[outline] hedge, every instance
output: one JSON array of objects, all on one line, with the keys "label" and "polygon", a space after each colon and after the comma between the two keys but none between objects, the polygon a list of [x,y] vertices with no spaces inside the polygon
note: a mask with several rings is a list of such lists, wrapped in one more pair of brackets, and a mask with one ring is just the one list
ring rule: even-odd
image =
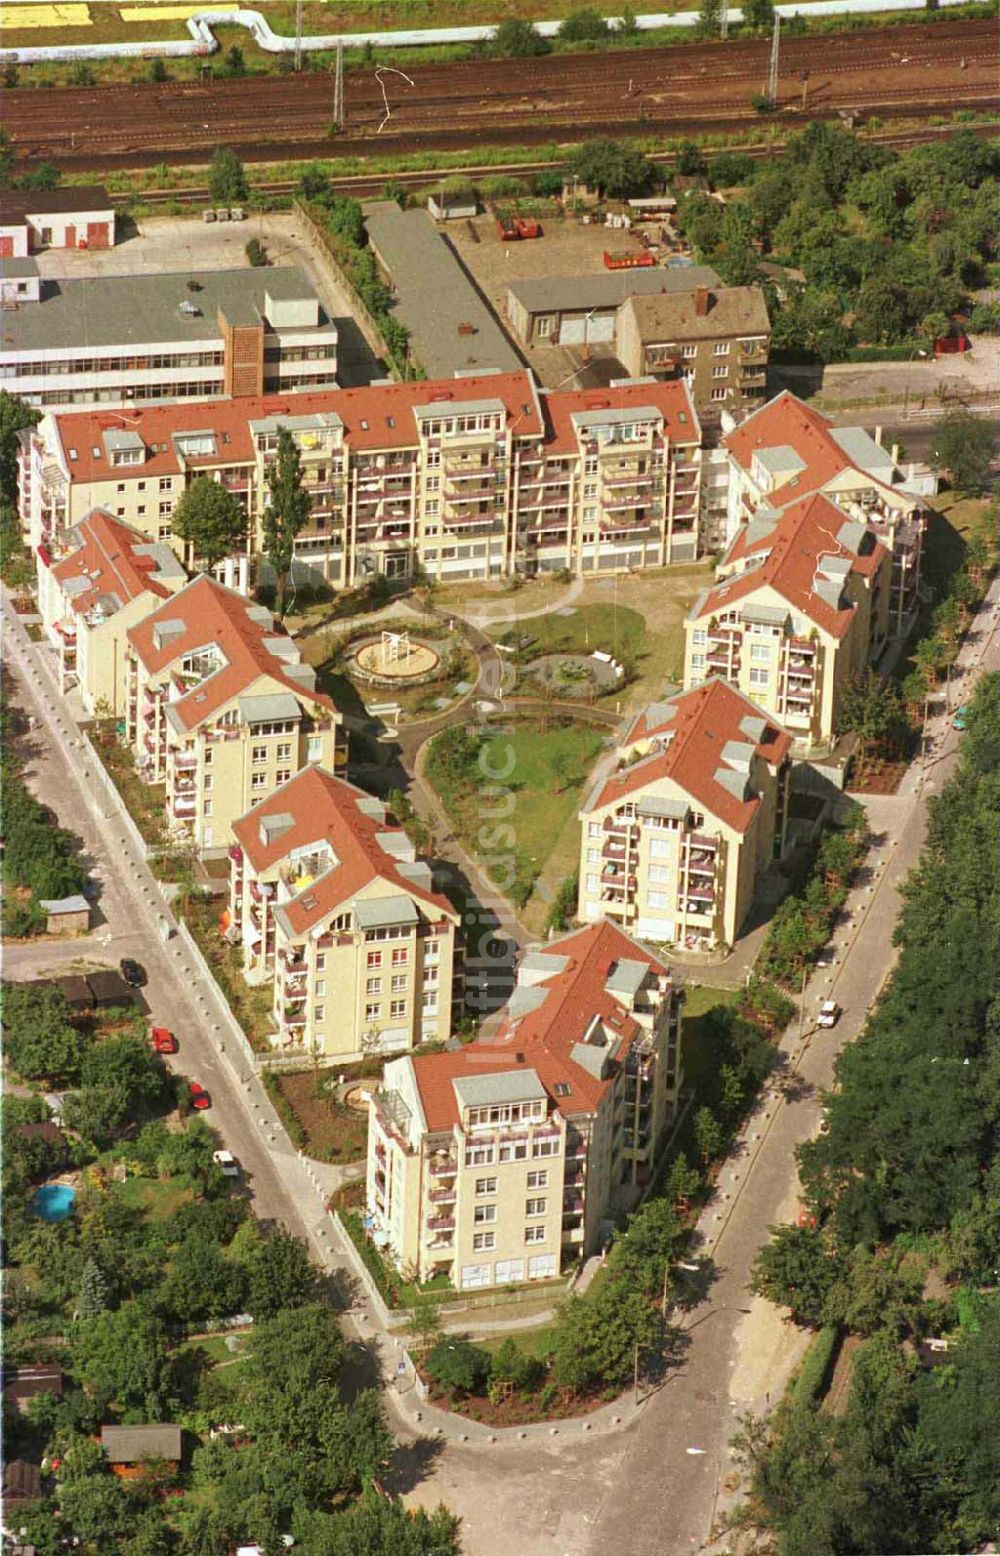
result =
[{"label": "hedge", "polygon": [[840,1342],[840,1329],[838,1325],[833,1324],[822,1327],[815,1335],[806,1354],[800,1371],[792,1390],[791,1402],[793,1410],[802,1410],[810,1408],[825,1395],[830,1381]]}]

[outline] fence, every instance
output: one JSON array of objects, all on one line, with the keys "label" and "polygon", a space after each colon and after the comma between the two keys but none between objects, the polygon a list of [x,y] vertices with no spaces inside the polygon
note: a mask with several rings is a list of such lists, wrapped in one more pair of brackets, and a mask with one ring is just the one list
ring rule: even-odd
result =
[{"label": "fence", "polygon": [[341,1242],[352,1272],[361,1286],[377,1317],[379,1324],[386,1329],[405,1327],[408,1321],[408,1312],[390,1310],[361,1258],[358,1250],[348,1230],[343,1223],[337,1210],[327,1212]]},{"label": "fence", "polygon": [[356,321],[370,348],[378,359],[386,362],[388,370],[392,376],[397,376],[392,367],[392,359],[378,324],[339,262],[334,252],[328,235],[301,201],[294,200],[292,209],[303,223],[308,237],[314,246],[321,251],[323,261],[332,271],[335,282],[346,294]]},{"label": "fence", "polygon": [[177,934],[200,974],[219,1015],[225,1032],[253,1072],[257,1072],[259,1061],[197,944],[183,920],[177,920]]},{"label": "fence", "polygon": [[[103,792],[107,802],[121,820],[133,846],[142,859],[148,861],[156,851],[151,849],[139,830],[110,774],[105,767],[97,750],[84,730],[80,728],[78,732],[79,742],[83,749],[84,766],[84,776],[92,776],[98,789]],[[86,763],[88,759],[93,765],[92,774]]]}]

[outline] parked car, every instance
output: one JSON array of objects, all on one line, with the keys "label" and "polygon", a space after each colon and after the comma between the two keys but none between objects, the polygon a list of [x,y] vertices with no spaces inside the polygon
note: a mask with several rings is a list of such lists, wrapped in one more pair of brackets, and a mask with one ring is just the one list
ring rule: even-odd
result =
[{"label": "parked car", "polygon": [[153,1048],[159,1054],[175,1054],[178,1050],[178,1042],[174,1034],[164,1027],[160,1026],[153,1026],[150,1035]]},{"label": "parked car", "polygon": [[840,1007],[834,1000],[827,1000],[821,1004],[817,1019],[817,1025],[822,1028],[831,1028],[835,1026],[842,1012]]},{"label": "parked car", "polygon": [[199,1111],[208,1109],[211,1105],[210,1096],[199,1082],[191,1080],[189,1084],[189,1098],[192,1108]]},{"label": "parked car", "polygon": [[225,1176],[236,1179],[239,1175],[239,1166],[234,1156],[228,1150],[218,1150],[213,1153],[213,1160]]},{"label": "parked car", "polygon": [[953,719],[953,728],[959,732],[967,730],[967,719],[969,708],[967,704],[962,704],[957,709]]},{"label": "parked car", "polygon": [[145,986],[147,982],[147,975],[143,966],[132,958],[122,958],[119,964],[119,969],[122,979],[131,987],[136,988]]}]

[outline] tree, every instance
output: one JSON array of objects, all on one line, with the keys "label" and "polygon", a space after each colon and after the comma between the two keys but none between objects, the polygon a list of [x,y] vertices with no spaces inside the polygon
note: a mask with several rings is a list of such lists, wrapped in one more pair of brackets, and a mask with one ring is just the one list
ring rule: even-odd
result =
[{"label": "tree", "polygon": [[132,1524],[133,1512],[128,1494],[121,1480],[114,1475],[98,1473],[61,1483],[58,1492],[63,1531],[68,1532],[66,1525],[85,1543],[103,1552],[114,1549],[119,1538],[128,1533]]},{"label": "tree", "polygon": [[149,79],[151,83],[156,84],[164,83],[169,79],[168,74],[164,60],[160,57],[156,57],[151,62],[149,70]]},{"label": "tree", "polygon": [[310,1261],[304,1242],[281,1228],[275,1228],[260,1244],[249,1266],[249,1305],[255,1321],[272,1317],[281,1312],[304,1306],[315,1299],[317,1284],[316,1272]]},{"label": "tree", "polygon": [[174,509],[172,530],[192,548],[193,555],[209,573],[224,559],[238,549],[245,535],[248,520],[245,510],[237,498],[220,483],[207,476],[197,477],[185,491]]},{"label": "tree", "polygon": [[289,431],[282,427],[279,432],[277,453],[267,472],[268,495],[263,514],[264,553],[276,576],[275,610],[280,619],[284,614],[287,583],[293,565],[295,540],[307,522],[311,507],[311,497],[303,487],[300,452]]},{"label": "tree", "polygon": [[607,38],[610,30],[607,22],[598,10],[586,6],[568,13],[559,26],[558,37],[563,42],[581,44],[600,42]]},{"label": "tree", "polygon": [[20,189],[50,191],[58,187],[61,181],[61,173],[51,162],[43,161],[34,165],[31,171],[22,174],[17,182]]},{"label": "tree", "polygon": [[226,1317],[241,1311],[245,1302],[246,1276],[243,1268],[225,1257],[219,1243],[209,1235],[189,1235],[181,1241],[172,1256],[169,1271],[156,1293],[157,1308],[165,1317],[185,1323]]},{"label": "tree", "polygon": [[722,1127],[709,1108],[701,1107],[694,1117],[695,1140],[700,1159],[706,1164],[718,1156],[722,1150],[724,1137]]},{"label": "tree", "polygon": [[164,1096],[166,1073],[163,1064],[142,1039],[129,1035],[116,1036],[88,1049],[81,1067],[81,1088],[67,1096],[65,1106],[66,1122],[96,1144],[107,1145],[128,1121],[150,1110]]},{"label": "tree", "polygon": [[78,1315],[82,1320],[90,1319],[107,1310],[110,1304],[110,1286],[106,1275],[96,1259],[91,1254],[84,1263],[77,1306]]},{"label": "tree", "polygon": [[327,174],[314,165],[308,165],[300,176],[299,189],[303,197],[308,200],[322,202],[329,193],[329,179]]},{"label": "tree", "polygon": [[419,1353],[424,1354],[434,1349],[442,1337],[443,1329],[439,1303],[428,1299],[419,1303],[411,1310],[410,1323],[410,1330]]},{"label": "tree", "polygon": [[556,792],[561,793],[579,779],[579,761],[574,752],[565,747],[558,747],[553,751],[548,764],[556,784]]},{"label": "tree", "polygon": [[234,44],[228,50],[225,57],[225,71],[228,76],[238,78],[246,76],[246,69],[243,51],[239,46]]},{"label": "tree", "polygon": [[139,1408],[155,1420],[164,1404],[169,1367],[167,1333],[160,1319],[142,1302],[130,1299],[114,1311],[104,1312],[77,1325],[71,1339],[72,1371],[78,1380],[126,1408]]},{"label": "tree", "polygon": [[15,983],[3,985],[6,1056],[12,1068],[26,1080],[74,1081],[79,1075],[89,1039],[71,1023],[65,997],[59,988],[41,983]]},{"label": "tree", "polygon": [[708,165],[706,156],[696,141],[685,141],[678,154],[676,166],[679,173],[686,176],[700,176],[706,174]]},{"label": "tree", "polygon": [[870,668],[850,677],[843,691],[840,718],[840,730],[855,732],[859,736],[858,761],[863,764],[870,748],[880,753],[888,746],[897,745],[903,732],[905,720],[897,686],[893,680]]},{"label": "tree", "polygon": [[935,427],[929,460],[935,469],[947,472],[956,489],[963,492],[978,492],[988,484],[995,437],[992,421],[963,408],[959,408],[947,413]]},{"label": "tree", "polygon": [[772,0],[743,0],[742,10],[743,24],[756,31],[769,29],[773,26],[774,16],[774,9]]},{"label": "tree", "polygon": [[787,1225],[771,1229],[771,1241],[762,1248],[755,1259],[751,1280],[751,1290],[779,1305],[788,1307],[795,1322],[816,1327],[823,1322],[829,1293],[837,1277],[839,1266],[823,1233],[815,1227]]},{"label": "tree", "polygon": [[561,1385],[580,1391],[598,1386],[622,1387],[632,1379],[637,1352],[640,1358],[658,1346],[664,1336],[660,1316],[642,1293],[633,1289],[624,1280],[606,1279],[583,1296],[572,1295],[563,1308],[554,1337],[553,1352],[554,1379]]},{"label": "tree", "polygon": [[18,493],[18,473],[17,460],[19,445],[18,434],[23,430],[35,426],[40,418],[41,412],[17,396],[0,389],[0,498],[16,509]]},{"label": "tree", "polygon": [[219,147],[214,152],[209,173],[209,192],[212,202],[219,205],[238,204],[248,199],[249,188],[242,162],[230,147]]},{"label": "tree", "polygon": [[425,1359],[424,1370],[429,1379],[451,1396],[475,1394],[483,1391],[490,1374],[491,1361],[489,1351],[466,1340],[457,1338],[439,1342]]},{"label": "tree", "polygon": [[495,57],[524,58],[540,56],[549,53],[551,46],[549,40],[541,35],[532,24],[517,17],[507,17],[498,24],[488,43],[489,53]]},{"label": "tree", "polygon": [[701,0],[696,30],[699,36],[705,38],[714,37],[720,34],[723,0]]},{"label": "tree", "polygon": [[567,166],[585,185],[602,190],[609,197],[621,199],[642,195],[651,187],[655,170],[642,154],[628,144],[610,139],[602,138],[585,142],[570,155]]}]

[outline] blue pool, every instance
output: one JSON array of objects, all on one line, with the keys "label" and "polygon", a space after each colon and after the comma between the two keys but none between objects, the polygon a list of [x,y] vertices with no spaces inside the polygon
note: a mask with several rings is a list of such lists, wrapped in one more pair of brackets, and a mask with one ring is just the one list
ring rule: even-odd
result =
[{"label": "blue pool", "polygon": [[76,1189],[70,1186],[61,1184],[48,1184],[39,1188],[32,1197],[29,1207],[34,1214],[47,1222],[58,1222],[65,1219],[72,1213],[76,1195]]}]

